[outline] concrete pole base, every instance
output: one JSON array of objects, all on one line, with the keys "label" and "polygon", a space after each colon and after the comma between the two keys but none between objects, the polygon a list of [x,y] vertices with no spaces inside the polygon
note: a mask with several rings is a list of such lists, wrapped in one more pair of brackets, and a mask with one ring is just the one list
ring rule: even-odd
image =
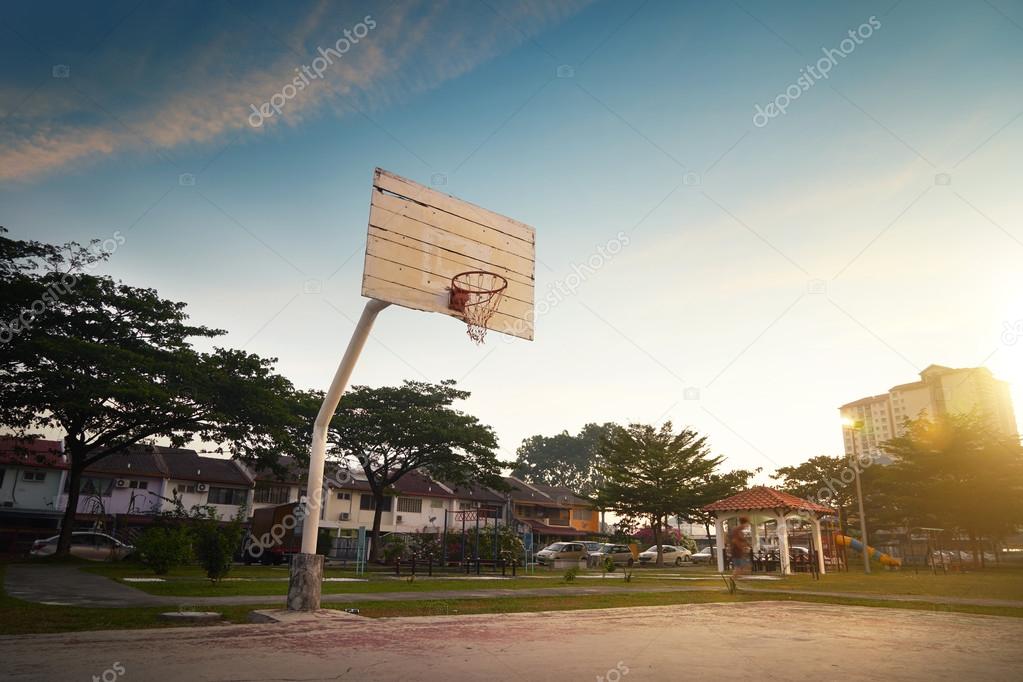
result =
[{"label": "concrete pole base", "polygon": [[314,611],[320,608],[321,593],[323,577],[325,556],[317,554],[298,553],[292,556],[289,587],[287,599],[287,607],[289,611]]}]

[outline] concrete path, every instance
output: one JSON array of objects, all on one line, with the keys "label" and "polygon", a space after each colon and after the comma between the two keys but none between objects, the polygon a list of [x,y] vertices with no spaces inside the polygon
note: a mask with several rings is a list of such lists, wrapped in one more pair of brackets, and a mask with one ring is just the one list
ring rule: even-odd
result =
[{"label": "concrete path", "polygon": [[105,577],[78,570],[75,565],[45,565],[29,563],[14,563],[7,566],[4,589],[8,595],[28,601],[49,604],[103,607],[115,606],[124,607],[152,606],[163,604],[162,598],[153,596]]},{"label": "concrete path", "polygon": [[327,612],[274,624],[9,637],[0,641],[0,656],[6,680],[130,680],[254,682],[268,680],[383,680],[418,681],[503,680],[536,682],[595,679],[613,682],[702,679],[813,680],[1016,680],[1023,662],[1023,619],[797,603],[755,602],[520,614],[382,619],[343,618]]}]

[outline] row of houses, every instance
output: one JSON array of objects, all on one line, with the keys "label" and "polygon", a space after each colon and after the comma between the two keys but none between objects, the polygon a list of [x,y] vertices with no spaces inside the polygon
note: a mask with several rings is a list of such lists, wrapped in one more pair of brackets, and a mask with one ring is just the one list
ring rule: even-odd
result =
[{"label": "row of houses", "polygon": [[[273,469],[255,471],[236,460],[202,455],[191,449],[148,446],[135,446],[106,457],[88,468],[82,478],[76,516],[78,527],[102,527],[112,530],[145,527],[161,512],[171,511],[179,500],[186,509],[196,505],[211,505],[223,519],[233,518],[243,508],[250,516],[258,508],[298,502],[305,493],[305,472],[284,456]],[[505,478],[509,491],[497,491],[478,485],[458,486],[439,481],[419,471],[404,476],[384,500],[382,530],[404,533],[460,528],[464,524],[512,523],[522,531],[529,531],[539,541],[580,538],[599,532],[598,515],[587,500],[568,489],[527,483],[512,477]],[[9,545],[19,539],[53,534],[63,517],[68,498],[69,468],[62,442],[51,440],[21,440],[0,436],[0,533]],[[334,536],[349,535],[361,526],[372,527],[375,504],[367,482],[356,478],[342,482],[332,481],[321,508],[320,529]]]}]

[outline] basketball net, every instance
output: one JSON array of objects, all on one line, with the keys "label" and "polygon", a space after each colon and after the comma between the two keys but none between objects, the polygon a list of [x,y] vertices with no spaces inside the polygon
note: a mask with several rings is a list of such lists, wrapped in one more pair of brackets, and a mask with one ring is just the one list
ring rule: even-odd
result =
[{"label": "basketball net", "polygon": [[460,313],[467,326],[467,335],[478,345],[483,343],[488,327],[488,322],[496,311],[508,283],[506,279],[498,274],[485,271],[470,271],[455,275],[452,279],[449,307]]}]

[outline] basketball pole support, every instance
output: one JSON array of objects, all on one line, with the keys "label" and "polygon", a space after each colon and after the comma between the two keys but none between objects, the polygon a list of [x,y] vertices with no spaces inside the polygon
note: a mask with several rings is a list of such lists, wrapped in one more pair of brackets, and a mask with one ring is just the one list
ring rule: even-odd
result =
[{"label": "basketball pole support", "polygon": [[312,437],[302,532],[301,553],[292,556],[287,604],[289,611],[314,611],[320,608],[324,561],[324,557],[316,553],[321,506],[324,501],[323,482],[328,427],[345,390],[377,316],[389,303],[371,298],[366,304],[338,368],[326,393],[314,423]]}]

